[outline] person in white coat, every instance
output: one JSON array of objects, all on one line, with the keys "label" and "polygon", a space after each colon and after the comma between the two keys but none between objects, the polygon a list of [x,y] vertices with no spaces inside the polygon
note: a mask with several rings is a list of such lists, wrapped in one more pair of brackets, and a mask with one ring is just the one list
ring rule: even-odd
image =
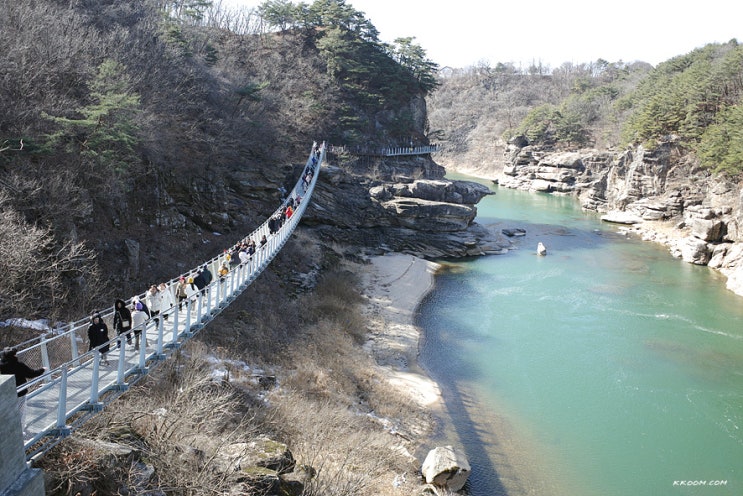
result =
[{"label": "person in white coat", "polygon": [[162,315],[164,320],[167,320],[170,313],[175,305],[175,298],[172,292],[171,287],[168,287],[165,283],[161,283],[159,286],[158,296],[160,297],[159,310]]},{"label": "person in white coat", "polygon": [[145,295],[145,302],[148,308],[150,313],[150,317],[155,319],[156,326],[159,322],[159,317],[161,300],[158,289],[156,285],[152,285],[148,290]]},{"label": "person in white coat", "polygon": [[134,305],[134,309],[132,312],[132,326],[135,338],[135,350],[139,350],[142,337],[143,330],[145,330],[144,346],[147,347],[146,332],[146,323],[148,319],[148,314],[144,311],[144,307],[141,302],[137,301]]},{"label": "person in white coat", "polygon": [[187,297],[191,303],[195,303],[197,299],[199,292],[198,288],[194,282],[194,278],[190,275],[187,279],[187,283],[185,289]]}]

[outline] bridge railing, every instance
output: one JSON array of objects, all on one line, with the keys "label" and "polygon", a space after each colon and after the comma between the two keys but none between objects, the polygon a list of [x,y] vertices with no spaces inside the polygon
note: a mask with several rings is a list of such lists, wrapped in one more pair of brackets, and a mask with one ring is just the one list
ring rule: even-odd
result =
[{"label": "bridge railing", "polygon": [[[81,346],[87,351],[87,329],[90,324],[89,317],[70,323],[64,331],[57,331],[18,351],[19,359],[32,366],[43,366],[48,370],[44,375],[23,385],[19,390],[27,388],[27,436],[25,444],[29,458],[45,451],[53,441],[68,435],[75,426],[124,391],[148,372],[148,368],[167,357],[167,352],[177,348],[213,319],[255,280],[281,249],[294,231],[307,207],[316,183],[320,166],[325,158],[325,145],[318,149],[314,147],[299,180],[280,207],[271,216],[280,215],[287,202],[301,198],[294,213],[273,233],[267,220],[242,241],[252,238],[257,242],[256,250],[249,261],[232,267],[228,274],[223,277],[215,276],[213,281],[193,297],[146,321],[141,330],[142,339],[138,350],[134,350],[124,335],[113,338],[107,344],[111,349],[107,356],[114,358],[115,369],[101,365],[102,356],[95,350],[80,353]],[[227,258],[223,253],[206,262],[214,272]],[[198,267],[169,281],[167,290],[172,292],[175,284],[182,277],[187,277],[206,264],[202,263]],[[114,311],[113,306],[99,313],[110,321]],[[258,244],[263,236],[267,236],[265,245]],[[137,295],[143,302],[145,295]],[[126,301],[131,304],[135,296]]]},{"label": "bridge railing", "polygon": [[333,153],[346,153],[354,155],[387,157],[391,156],[420,155],[435,153],[439,151],[439,145],[427,145],[425,146],[391,147],[357,147],[335,146],[330,146],[329,151]]},{"label": "bridge railing", "polygon": [[[75,321],[59,326],[40,336],[17,345],[19,359],[33,368],[43,367],[50,370],[67,361],[76,359],[80,354],[79,349],[87,340],[87,329],[90,324],[90,315]],[[175,297],[175,288],[181,276],[187,278],[196,274],[200,268],[207,266],[212,274],[216,274],[220,266],[226,259],[226,253],[222,253],[192,269],[166,282],[167,290]],[[318,160],[313,147],[313,152],[307,162],[299,180],[287,197],[292,198],[303,197],[307,195],[303,182],[303,178],[307,170],[314,167],[312,163],[313,158]],[[244,239],[252,238],[257,244],[264,234],[271,243],[276,243],[276,236],[271,236],[267,220]],[[112,306],[98,312],[106,323],[112,329],[112,321],[115,310]],[[296,225],[307,204],[303,200],[295,214],[298,219],[290,218],[288,223]],[[146,293],[141,293],[124,301],[128,306],[137,299],[145,301]],[[314,188],[315,181],[317,174],[313,174],[313,180],[307,189],[311,192]],[[272,215],[278,215],[286,204],[286,200]],[[324,160],[325,147],[319,149]]]}]

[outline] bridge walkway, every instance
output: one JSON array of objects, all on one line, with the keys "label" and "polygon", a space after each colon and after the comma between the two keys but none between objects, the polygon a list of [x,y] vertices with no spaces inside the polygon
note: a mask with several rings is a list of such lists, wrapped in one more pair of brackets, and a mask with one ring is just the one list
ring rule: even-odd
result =
[{"label": "bridge walkway", "polygon": [[[108,365],[103,363],[98,351],[78,352],[79,347],[87,348],[87,329],[91,321],[87,317],[69,324],[66,329],[25,343],[19,347],[18,358],[33,368],[44,367],[48,370],[44,375],[27,383],[24,443],[27,460],[40,456],[122,394],[208,324],[237,298],[262,272],[282,248],[295,229],[310,201],[325,154],[325,145],[314,145],[298,182],[287,196],[287,200],[273,213],[272,218],[280,215],[289,200],[297,206],[293,214],[277,229],[270,229],[270,218],[244,239],[250,238],[256,242],[256,250],[249,262],[233,265],[226,276],[220,278],[216,272],[228,256],[224,253],[169,281],[167,290],[173,294],[178,278],[193,276],[201,267],[208,266],[215,279],[198,294],[154,318],[147,320],[142,333],[143,338],[138,350],[122,336],[115,337],[109,342]],[[113,308],[100,312],[109,329],[109,337],[113,332]],[[130,305],[137,298],[144,301],[146,295],[137,295],[126,302]],[[266,241],[262,247],[259,242],[265,235]]]}]

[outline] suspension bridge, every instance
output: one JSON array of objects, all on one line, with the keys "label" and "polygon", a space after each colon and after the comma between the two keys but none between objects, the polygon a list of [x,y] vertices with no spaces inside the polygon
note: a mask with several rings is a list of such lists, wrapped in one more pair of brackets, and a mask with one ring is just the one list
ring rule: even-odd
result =
[{"label": "suspension bridge", "polygon": [[[326,147],[324,143],[318,147],[314,144],[298,182],[270,218],[243,240],[255,240],[256,250],[249,261],[231,266],[231,271],[222,277],[217,276],[219,267],[226,261],[228,255],[224,253],[167,282],[167,290],[173,293],[180,278],[193,276],[206,265],[215,277],[197,296],[184,300],[181,308],[178,304],[143,323],[141,345],[138,350],[128,342],[124,335],[114,337],[109,343],[110,349],[105,363],[97,350],[88,351],[87,332],[90,322],[89,316],[66,325],[64,329],[18,345],[18,359],[33,368],[45,367],[44,375],[26,383],[20,389],[27,388],[23,447],[27,463],[42,455],[118,397],[207,325],[226,308],[260,275],[282,248],[295,229],[308,205],[324,160]],[[294,213],[278,228],[271,220],[280,215],[289,201],[295,205]],[[112,307],[100,313],[110,332],[115,328],[112,324],[114,311]],[[127,306],[137,300],[146,301],[144,294],[127,299]],[[260,244],[265,235],[265,244]],[[5,494],[1,485],[0,494]]]},{"label": "suspension bridge", "polygon": [[331,146],[329,150],[333,153],[342,154],[346,153],[359,156],[380,157],[412,156],[417,155],[428,155],[442,151],[438,145],[434,144],[433,145],[417,146],[378,147],[374,148],[370,147],[358,147],[336,146]]}]

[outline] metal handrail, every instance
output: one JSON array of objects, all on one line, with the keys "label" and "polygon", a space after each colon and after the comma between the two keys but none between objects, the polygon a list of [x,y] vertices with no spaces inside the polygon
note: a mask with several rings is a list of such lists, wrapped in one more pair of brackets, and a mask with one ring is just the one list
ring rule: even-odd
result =
[{"label": "metal handrail", "polygon": [[[95,349],[79,354],[75,343],[79,338],[78,332],[89,325],[89,317],[69,325],[70,329],[49,339],[42,338],[39,342],[17,352],[19,357],[38,349],[44,363],[49,365],[45,374],[22,385],[18,390],[28,389],[27,404],[38,403],[43,405],[54,401],[56,413],[52,422],[49,406],[47,412],[40,422],[25,443],[28,459],[39,456],[72,432],[71,418],[82,414],[83,419],[74,421],[82,423],[89,415],[101,410],[105,402],[110,402],[147,374],[149,368],[167,358],[166,351],[176,349],[212,320],[252,283],[280,251],[300,221],[307,207],[316,183],[320,167],[325,157],[325,144],[318,148],[314,145],[299,180],[282,204],[271,216],[278,215],[289,200],[301,197],[299,204],[291,217],[287,219],[276,233],[269,233],[268,220],[238,243],[253,237],[258,241],[265,233],[267,244],[258,248],[249,263],[237,265],[223,278],[217,277],[196,296],[196,300],[184,300],[182,309],[177,303],[172,309],[146,321],[141,330],[143,343],[135,357],[127,357],[126,335],[122,334]],[[107,345],[119,349],[115,380],[102,380],[99,348]],[[70,340],[70,356],[52,366],[48,351],[49,342],[65,339]],[[89,372],[92,376],[74,390],[68,388],[71,379],[80,377]],[[191,274],[198,269],[193,269],[169,281],[167,290],[171,290],[176,280]],[[206,264],[220,264],[226,258],[224,253],[209,260]],[[172,334],[166,335],[165,314],[170,320]],[[310,170],[314,171],[308,185],[304,183],[305,174]],[[105,311],[107,317],[114,313],[112,307]],[[153,338],[153,345],[148,345],[148,338]]]},{"label": "metal handrail", "polygon": [[440,151],[440,147],[434,143],[434,145],[414,146],[382,147],[378,148],[362,147],[330,146],[330,151],[334,153],[348,153],[353,155],[386,157],[412,155],[423,155],[435,153]]}]

